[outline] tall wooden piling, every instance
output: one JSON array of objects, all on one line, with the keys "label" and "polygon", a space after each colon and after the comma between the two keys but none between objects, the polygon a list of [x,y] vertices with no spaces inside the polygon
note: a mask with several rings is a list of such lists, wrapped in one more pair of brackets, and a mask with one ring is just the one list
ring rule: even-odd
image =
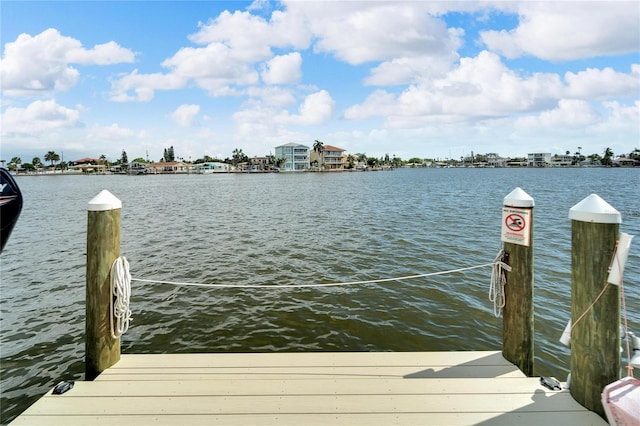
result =
[{"label": "tall wooden piling", "polygon": [[120,339],[111,338],[110,325],[110,305],[112,298],[110,287],[110,270],[113,263],[120,255],[120,216],[122,204],[120,200],[104,189],[88,203],[88,213],[86,279],[85,360],[85,380],[93,380],[103,371],[116,363],[120,358]]},{"label": "tall wooden piling", "polygon": [[618,286],[607,284],[608,272],[618,236],[621,214],[594,193],[570,209],[569,216],[572,221],[571,283],[572,317],[571,342],[571,376],[570,391],[575,400],[588,409],[597,413],[606,419],[601,400],[601,394],[605,386],[619,379],[620,375],[620,303]]},{"label": "tall wooden piling", "polygon": [[533,260],[533,215],[534,199],[520,188],[516,188],[504,198],[502,220],[502,239],[507,262],[512,269],[507,275],[507,282],[505,286],[505,305],[503,309],[503,340],[502,351],[504,358],[516,365],[526,376],[532,376],[534,367],[534,319],[533,296],[534,275]]}]

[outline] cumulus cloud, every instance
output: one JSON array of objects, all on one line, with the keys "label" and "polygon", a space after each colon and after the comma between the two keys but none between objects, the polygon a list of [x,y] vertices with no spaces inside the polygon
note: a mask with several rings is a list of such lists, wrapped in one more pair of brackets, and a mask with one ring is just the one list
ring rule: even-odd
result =
[{"label": "cumulus cloud", "polygon": [[587,99],[603,99],[631,97],[636,97],[640,91],[640,65],[633,65],[630,74],[618,72],[609,67],[602,69],[587,68],[586,70],[576,73],[570,72],[565,73],[565,79],[567,83],[567,95],[578,98]]},{"label": "cumulus cloud", "polygon": [[425,2],[401,3],[397,2],[299,2],[287,2],[287,12],[299,16],[302,21],[307,21],[317,39],[314,45],[315,51],[329,53],[346,62],[355,65],[373,61],[382,61],[405,57],[426,56],[447,56],[461,44],[460,33],[456,31],[450,31],[442,20],[431,14],[433,6]]},{"label": "cumulus cloud", "polygon": [[191,127],[194,119],[200,110],[200,106],[192,104],[190,105],[184,104],[180,106],[173,112],[170,115],[173,121],[177,123],[179,126],[184,128]]},{"label": "cumulus cloud", "polygon": [[233,13],[226,11],[206,23],[201,23],[199,31],[188,37],[191,41],[202,46],[192,47],[183,47],[161,64],[167,73],[139,74],[137,71],[129,75],[125,75],[112,82],[112,100],[121,101],[148,101],[153,99],[156,90],[175,90],[192,83],[204,90],[211,96],[237,96],[241,94],[244,87],[259,84],[259,73],[256,69],[257,65],[267,61],[263,70],[263,79],[269,84],[281,84],[298,82],[301,75],[300,67],[301,57],[297,52],[275,57],[271,47],[288,48],[305,48],[310,42],[309,32],[302,24],[291,19],[290,15],[277,11],[273,12],[270,20],[245,12],[237,11]]},{"label": "cumulus cloud", "polygon": [[298,49],[303,49],[309,46],[311,34],[304,22],[294,15],[280,11],[273,11],[270,21],[248,12],[238,11],[233,12],[225,11],[205,24],[200,24],[200,30],[189,37],[191,41],[204,45],[222,43],[234,52],[234,56],[246,62],[255,62],[272,56],[271,47],[283,48],[288,47]]},{"label": "cumulus cloud", "polygon": [[29,104],[26,108],[12,107],[8,107],[1,117],[3,135],[13,135],[17,134],[30,135],[39,135],[48,130],[77,128],[84,126],[80,119],[80,113],[78,110],[65,107],[58,104],[53,100],[39,100]]},{"label": "cumulus cloud", "polygon": [[302,64],[302,58],[299,52],[294,52],[284,55],[276,56],[266,63],[262,72],[261,75],[263,81],[268,84],[294,84],[299,82],[302,76],[301,66]]},{"label": "cumulus cloud", "polygon": [[173,90],[185,87],[187,81],[179,76],[171,74],[154,73],[150,74],[140,74],[137,69],[130,73],[121,76],[117,79],[111,81],[111,85],[110,100],[117,102],[128,102],[132,101],[147,102],[153,99],[156,90]]},{"label": "cumulus cloud", "polygon": [[345,113],[346,119],[365,119],[372,116],[393,117],[414,117],[414,122],[419,124],[415,117],[425,116],[446,118],[457,117],[497,117],[519,112],[531,111],[554,102],[561,95],[563,88],[560,78],[554,74],[543,74],[539,73],[526,77],[521,76],[505,66],[495,54],[485,51],[473,58],[462,58],[458,66],[442,77],[410,86],[397,96],[381,90],[376,91],[361,104],[348,108]]},{"label": "cumulus cloud", "polygon": [[637,20],[640,15],[640,2],[613,1],[615,2],[589,2],[580,7],[574,2],[518,2],[519,25],[513,30],[493,30],[481,32],[481,39],[488,48],[510,58],[528,55],[548,60],[560,61],[591,57],[632,53],[640,50],[640,27]]},{"label": "cumulus cloud", "polygon": [[549,128],[565,128],[569,127],[578,128],[592,124],[600,120],[600,116],[588,102],[581,100],[576,100],[560,99],[556,108],[544,111],[537,115],[520,118],[516,120],[516,126],[525,127],[532,129]]},{"label": "cumulus cloud", "polygon": [[308,95],[300,106],[297,114],[291,114],[284,112],[276,117],[276,121],[283,124],[302,125],[316,125],[324,123],[331,118],[335,107],[335,102],[327,91],[321,89],[321,91]]},{"label": "cumulus cloud", "polygon": [[451,69],[459,59],[458,54],[452,51],[450,55],[444,55],[436,57],[430,56],[407,57],[397,58],[384,62],[377,66],[372,68],[370,72],[370,76],[364,79],[364,84],[369,85],[381,86],[400,85],[411,83],[416,83],[428,79],[440,77]]},{"label": "cumulus cloud", "polygon": [[61,35],[57,29],[48,29],[37,35],[22,34],[13,42],[6,43],[0,66],[3,93],[8,96],[37,96],[57,91],[63,91],[68,90],[76,84],[79,76],[79,72],[72,64],[89,65],[106,65],[118,63],[129,63],[134,61],[135,55],[131,50],[121,47],[113,41],[95,46],[91,49],[85,49],[79,41],[73,38]]}]

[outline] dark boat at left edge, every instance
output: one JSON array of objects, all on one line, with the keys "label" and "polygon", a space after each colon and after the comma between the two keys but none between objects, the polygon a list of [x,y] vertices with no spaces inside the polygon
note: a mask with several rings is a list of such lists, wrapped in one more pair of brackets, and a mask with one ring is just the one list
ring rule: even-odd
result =
[{"label": "dark boat at left edge", "polygon": [[0,168],[0,252],[2,252],[8,240],[21,212],[23,204],[23,200],[21,192],[13,176],[4,168]]}]

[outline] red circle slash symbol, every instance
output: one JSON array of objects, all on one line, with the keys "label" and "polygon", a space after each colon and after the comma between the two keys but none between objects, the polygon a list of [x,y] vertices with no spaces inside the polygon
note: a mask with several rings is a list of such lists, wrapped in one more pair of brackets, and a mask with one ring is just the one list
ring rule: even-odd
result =
[{"label": "red circle slash symbol", "polygon": [[506,225],[509,230],[516,232],[522,231],[525,227],[525,221],[524,217],[518,214],[511,214],[506,217],[505,222]]}]

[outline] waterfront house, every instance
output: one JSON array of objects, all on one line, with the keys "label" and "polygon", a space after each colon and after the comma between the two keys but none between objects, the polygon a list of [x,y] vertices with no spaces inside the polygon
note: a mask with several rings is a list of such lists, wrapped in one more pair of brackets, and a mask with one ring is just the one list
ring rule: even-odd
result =
[{"label": "waterfront house", "polygon": [[313,165],[316,161],[321,169],[336,170],[340,170],[345,168],[346,158],[345,151],[344,149],[329,145],[324,145],[321,154],[316,151],[311,151],[310,157],[310,161]]},{"label": "waterfront house", "polygon": [[629,167],[640,166],[640,161],[630,158],[620,157],[613,160],[612,165],[616,167]]},{"label": "waterfront house", "polygon": [[284,145],[278,146],[275,149],[275,157],[285,159],[285,161],[281,168],[282,171],[299,171],[308,170],[310,166],[309,152],[310,150],[308,146],[294,143],[289,143]]},{"label": "waterfront house", "polygon": [[574,157],[571,155],[560,155],[556,154],[551,158],[550,163],[550,165],[554,167],[564,167],[571,166],[573,163]]},{"label": "waterfront house", "polygon": [[548,167],[551,163],[551,153],[528,153],[528,167]]},{"label": "waterfront house", "polygon": [[267,170],[269,167],[269,160],[267,156],[262,157],[254,156],[251,160],[251,169],[254,170]]},{"label": "waterfront house", "polygon": [[231,171],[231,165],[225,163],[217,162],[207,162],[203,163],[198,163],[193,166],[194,173],[200,174],[223,173],[227,173]]},{"label": "waterfront house", "polygon": [[487,153],[486,156],[486,161],[488,166],[491,167],[506,167],[507,163],[510,159],[502,157],[499,154],[495,153]]},{"label": "waterfront house", "polygon": [[103,160],[99,159],[91,158],[87,158],[89,157],[71,161],[68,164],[68,168],[72,171],[78,171],[84,173],[106,173],[106,166]]},{"label": "waterfront house", "polygon": [[182,162],[170,161],[172,162],[152,162],[146,166],[147,172],[152,174],[189,173],[189,167],[186,163]]}]

